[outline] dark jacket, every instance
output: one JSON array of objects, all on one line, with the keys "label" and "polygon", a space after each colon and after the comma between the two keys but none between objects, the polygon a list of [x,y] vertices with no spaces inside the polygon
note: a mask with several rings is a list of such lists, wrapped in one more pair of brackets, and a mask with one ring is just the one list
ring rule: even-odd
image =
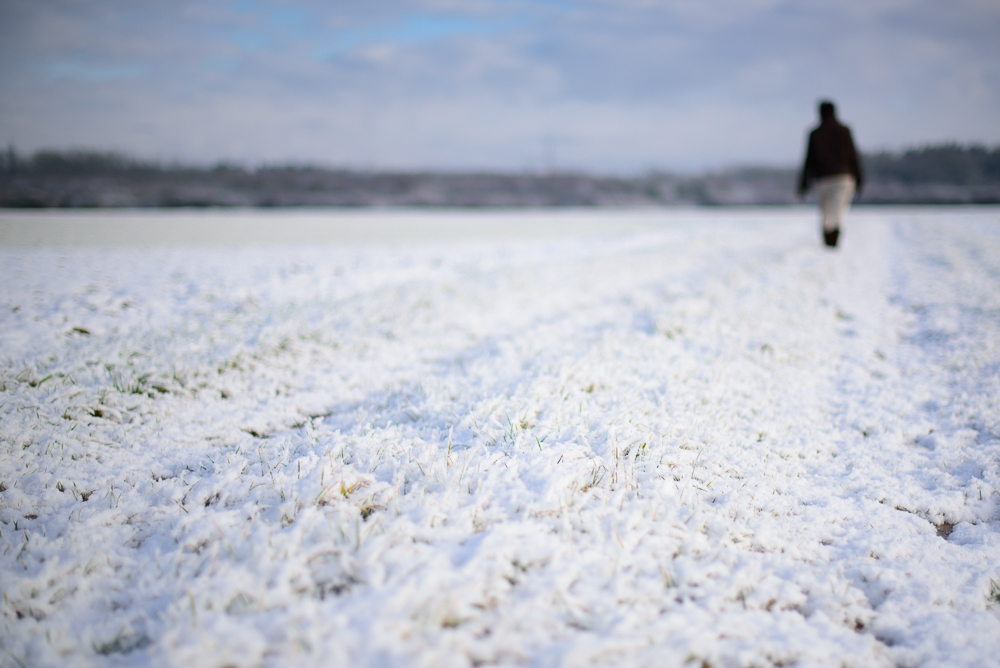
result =
[{"label": "dark jacket", "polygon": [[804,193],[815,179],[827,176],[850,174],[855,177],[857,190],[860,192],[863,182],[863,177],[859,158],[849,128],[841,124],[834,118],[823,119],[821,124],[810,133],[807,152],[799,183],[799,194]]}]

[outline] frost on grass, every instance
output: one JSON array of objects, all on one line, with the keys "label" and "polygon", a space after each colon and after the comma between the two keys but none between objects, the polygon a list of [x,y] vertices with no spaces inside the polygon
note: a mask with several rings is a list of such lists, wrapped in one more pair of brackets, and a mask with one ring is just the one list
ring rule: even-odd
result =
[{"label": "frost on grass", "polygon": [[669,218],[656,230],[594,239],[311,250],[3,251],[0,292],[0,580],[3,590],[0,665],[773,665],[974,665],[992,661],[1000,647],[1000,389],[1000,244],[997,213],[946,212],[906,216],[855,213],[843,251],[833,255],[814,246],[811,219],[800,214]]}]

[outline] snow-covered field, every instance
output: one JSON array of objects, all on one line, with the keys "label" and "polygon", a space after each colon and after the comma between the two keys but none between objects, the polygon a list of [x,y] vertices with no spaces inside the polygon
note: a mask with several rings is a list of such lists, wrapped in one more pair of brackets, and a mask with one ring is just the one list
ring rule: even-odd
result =
[{"label": "snow-covered field", "polygon": [[[0,584],[3,587],[0,666],[974,666],[1000,663],[1000,208],[857,210],[836,253],[820,249],[813,210],[364,215],[315,227],[303,237],[301,218],[247,216],[234,241],[253,242],[262,229],[299,231],[298,241],[316,240],[317,229],[356,231],[320,245],[0,248]],[[212,214],[152,218],[164,230],[211,228]],[[59,219],[79,231],[95,229],[102,214]],[[24,219],[5,222],[5,239],[26,240]]]}]

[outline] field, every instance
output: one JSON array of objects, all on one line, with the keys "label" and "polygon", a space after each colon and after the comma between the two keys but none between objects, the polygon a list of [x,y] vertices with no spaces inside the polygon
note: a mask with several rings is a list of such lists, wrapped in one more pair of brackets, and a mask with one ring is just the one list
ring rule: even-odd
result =
[{"label": "field", "polygon": [[813,209],[497,212],[0,214],[0,666],[891,666],[997,666],[1000,655],[1000,208],[855,209],[836,253],[820,248]]}]

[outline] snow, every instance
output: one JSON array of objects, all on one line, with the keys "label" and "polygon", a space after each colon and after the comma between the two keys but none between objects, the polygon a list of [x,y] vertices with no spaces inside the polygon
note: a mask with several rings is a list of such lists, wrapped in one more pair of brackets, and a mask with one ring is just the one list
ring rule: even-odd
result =
[{"label": "snow", "polygon": [[[946,666],[997,665],[1000,648],[1000,209],[855,209],[836,253],[819,248],[816,213],[809,209],[568,213],[391,213],[90,214],[53,219],[0,215],[6,247],[0,250],[0,580],[3,591],[0,666],[465,666],[469,665]],[[54,246],[53,224],[99,244]],[[171,225],[207,240],[164,235]],[[153,244],[134,245],[154,222]]]}]

